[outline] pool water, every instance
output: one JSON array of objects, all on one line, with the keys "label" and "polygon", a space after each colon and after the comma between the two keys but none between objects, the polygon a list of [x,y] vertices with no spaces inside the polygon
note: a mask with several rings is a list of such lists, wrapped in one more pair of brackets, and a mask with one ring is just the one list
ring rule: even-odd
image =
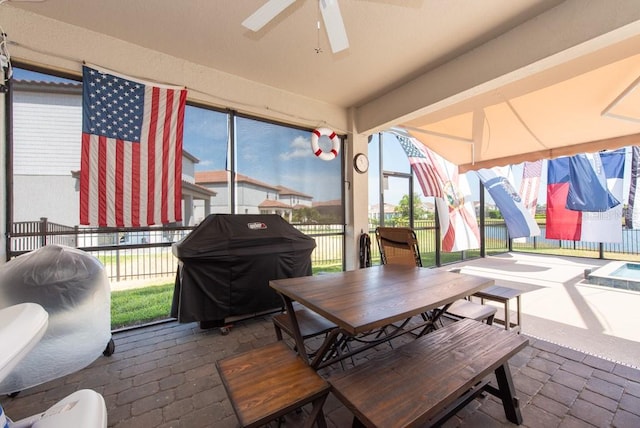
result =
[{"label": "pool water", "polygon": [[612,272],[611,276],[616,276],[624,278],[640,280],[640,264],[631,263],[627,263],[613,272]]}]

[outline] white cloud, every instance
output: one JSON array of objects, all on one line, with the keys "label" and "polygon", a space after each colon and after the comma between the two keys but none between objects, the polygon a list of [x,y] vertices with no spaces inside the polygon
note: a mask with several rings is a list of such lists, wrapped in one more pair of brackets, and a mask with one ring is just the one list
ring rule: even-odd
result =
[{"label": "white cloud", "polygon": [[308,157],[312,156],[311,146],[310,139],[302,136],[298,136],[290,143],[290,150],[286,152],[280,154],[280,159],[284,161],[292,159],[304,157]]}]

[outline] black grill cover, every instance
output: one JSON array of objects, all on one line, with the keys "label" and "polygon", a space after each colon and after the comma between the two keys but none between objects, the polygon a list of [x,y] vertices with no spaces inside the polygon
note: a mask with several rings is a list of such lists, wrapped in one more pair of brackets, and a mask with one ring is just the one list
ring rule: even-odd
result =
[{"label": "black grill cover", "polygon": [[180,260],[176,280],[171,312],[171,316],[177,318],[179,322],[191,322],[198,321],[209,326],[223,326],[226,318],[253,314],[271,309],[282,308],[282,299],[269,285],[269,280],[312,275],[311,254],[316,245],[314,239],[300,232],[278,215],[245,215],[215,214],[207,216],[188,236],[173,245],[173,254]]}]

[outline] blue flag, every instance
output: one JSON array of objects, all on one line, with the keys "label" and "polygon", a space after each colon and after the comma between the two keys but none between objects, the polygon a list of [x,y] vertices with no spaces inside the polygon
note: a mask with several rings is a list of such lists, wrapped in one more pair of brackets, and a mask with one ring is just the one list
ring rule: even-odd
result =
[{"label": "blue flag", "polygon": [[620,201],[614,197],[608,189],[606,180],[607,178],[599,153],[593,153],[592,161],[584,154],[575,155],[569,158],[569,164],[570,184],[566,204],[567,209],[575,211],[602,212],[606,211],[620,204]]},{"label": "blue flag", "polygon": [[[622,205],[618,204],[612,208],[604,211],[580,211],[566,209],[567,201],[571,185],[570,160],[569,156],[550,160],[548,164],[547,195],[547,212],[546,239],[564,239],[577,241],[617,243],[622,241],[621,219],[622,215]],[[599,168],[605,176],[607,189],[616,200],[622,200],[625,157],[625,149],[613,151],[602,152],[597,155],[601,163]]]},{"label": "blue flag", "polygon": [[477,173],[481,181],[489,193],[501,212],[506,224],[510,238],[515,238],[535,236],[540,235],[540,230],[534,218],[524,204],[518,193],[508,179],[494,168],[490,169],[479,169]]},{"label": "blue flag", "polygon": [[640,188],[638,188],[638,181],[640,181],[640,146],[634,146],[631,148],[632,152],[632,161],[630,179],[630,186],[628,202],[628,206],[625,219],[626,227],[632,229],[640,228]]}]

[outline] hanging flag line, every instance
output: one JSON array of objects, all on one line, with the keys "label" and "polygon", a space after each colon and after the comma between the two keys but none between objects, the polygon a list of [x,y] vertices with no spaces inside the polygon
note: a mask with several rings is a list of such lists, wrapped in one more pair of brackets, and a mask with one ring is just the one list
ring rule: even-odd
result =
[{"label": "hanging flag line", "polygon": [[[582,154],[549,160],[547,188],[547,223],[546,238],[553,239],[584,240],[596,242],[621,242],[620,226],[622,211],[621,201],[624,170],[624,149],[592,154]],[[511,238],[540,235],[540,231],[535,221],[535,212],[543,162],[539,161],[524,163],[520,194],[514,191],[513,184],[499,174],[495,168],[479,170],[478,174],[490,193],[501,192],[497,196],[491,195],[504,216]],[[391,132],[396,135],[407,156],[425,195],[442,198],[443,181],[434,166],[434,159],[427,153],[431,151],[404,129],[393,128]],[[640,223],[640,191],[635,190],[640,173],[640,147],[633,147],[634,156],[631,189],[629,193],[629,206],[627,212],[627,227],[637,227]],[[503,200],[508,203],[497,203]]]}]

